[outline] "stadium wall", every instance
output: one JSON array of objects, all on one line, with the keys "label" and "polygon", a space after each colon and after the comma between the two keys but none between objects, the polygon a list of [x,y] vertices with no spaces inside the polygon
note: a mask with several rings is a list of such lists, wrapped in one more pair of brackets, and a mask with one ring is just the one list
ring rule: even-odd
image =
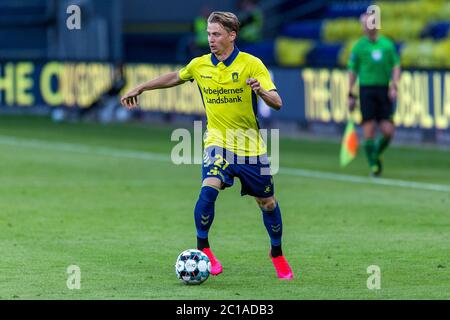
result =
[{"label": "stadium wall", "polygon": [[[103,93],[111,87],[113,80],[114,68],[112,64],[95,62],[15,61],[0,62],[0,111],[4,112],[15,109],[26,113],[38,108],[49,110],[59,107],[72,108],[87,108]],[[275,112],[260,104],[260,117],[268,119],[296,123],[300,127],[315,132],[333,132],[330,128],[339,130],[348,119],[347,99],[348,85],[347,72],[343,69],[316,69],[310,68],[294,69],[272,68],[271,73],[284,102],[282,110]],[[394,121],[399,130],[399,135],[414,140],[450,144],[450,71],[434,70],[403,70],[399,90]],[[141,100],[141,109],[148,112],[156,112],[195,115],[204,115],[203,105],[195,83],[190,83],[174,88],[156,91],[149,94],[144,94]],[[181,67],[173,65],[129,64],[124,66],[127,85],[124,90],[149,79]],[[361,116],[359,112],[355,115],[356,122],[360,122]]]}]

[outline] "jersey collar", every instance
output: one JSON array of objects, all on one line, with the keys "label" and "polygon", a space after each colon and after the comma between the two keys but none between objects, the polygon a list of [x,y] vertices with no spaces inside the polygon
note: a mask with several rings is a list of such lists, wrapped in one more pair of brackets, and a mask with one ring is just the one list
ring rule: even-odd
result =
[{"label": "jersey collar", "polygon": [[374,41],[369,38],[369,36],[365,35],[364,35],[367,41],[371,43],[377,43],[379,41],[380,37],[380,35],[377,35],[376,39]]},{"label": "jersey collar", "polygon": [[[239,53],[240,52],[236,45],[233,50],[233,51],[228,58],[223,61],[222,61],[227,67],[231,65]],[[218,66],[216,65],[220,62],[212,52],[211,55],[211,60],[214,66]]]}]

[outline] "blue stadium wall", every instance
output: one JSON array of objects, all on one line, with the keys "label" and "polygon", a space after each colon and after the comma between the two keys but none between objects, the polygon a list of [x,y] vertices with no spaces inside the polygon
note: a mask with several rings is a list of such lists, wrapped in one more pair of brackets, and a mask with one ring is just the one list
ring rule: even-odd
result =
[{"label": "blue stadium wall", "polygon": [[[96,100],[101,94],[109,89],[112,83],[113,65],[94,62],[21,61],[9,62],[0,62],[0,112],[8,112],[12,110],[32,113],[37,108],[48,111],[55,107],[76,108],[86,108]],[[311,68],[295,69],[271,68],[271,73],[284,102],[283,110],[270,112],[269,119],[293,122],[304,128],[312,130],[327,130],[327,128],[341,128],[348,118],[347,103],[348,82],[346,69],[315,69]],[[410,70],[403,70],[399,90],[399,96],[396,104],[395,123],[401,129],[400,134],[440,143],[450,143],[450,71]],[[141,100],[142,109],[149,112],[189,114],[198,116],[204,114],[203,106],[195,83],[190,83],[174,88],[146,93]],[[124,67],[128,87],[181,67],[173,65],[128,64]],[[355,120],[360,121],[359,112]]]}]

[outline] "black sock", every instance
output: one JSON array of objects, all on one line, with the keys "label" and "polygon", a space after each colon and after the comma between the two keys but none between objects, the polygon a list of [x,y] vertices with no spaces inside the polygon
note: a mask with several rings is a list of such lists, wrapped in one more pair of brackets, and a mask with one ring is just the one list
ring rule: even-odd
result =
[{"label": "black sock", "polygon": [[281,245],[277,246],[272,245],[271,248],[271,256],[275,258],[279,256],[282,256],[282,252]]},{"label": "black sock", "polygon": [[204,239],[197,237],[197,247],[200,251],[201,250],[205,248],[209,248],[210,247],[209,244],[208,238]]}]

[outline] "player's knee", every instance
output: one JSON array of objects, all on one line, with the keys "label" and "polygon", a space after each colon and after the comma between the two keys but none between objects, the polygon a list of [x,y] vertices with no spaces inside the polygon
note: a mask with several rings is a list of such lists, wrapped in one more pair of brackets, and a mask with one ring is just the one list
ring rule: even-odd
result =
[{"label": "player's knee", "polygon": [[395,129],[392,125],[391,127],[388,127],[387,130],[385,130],[384,134],[386,138],[391,139],[392,139],[394,135]]},{"label": "player's knee", "polygon": [[211,177],[203,180],[203,182],[202,186],[210,186],[219,189],[221,189],[223,184],[221,180],[217,178],[213,177]]},{"label": "player's knee", "polygon": [[274,197],[270,197],[272,198],[263,199],[265,198],[257,198],[257,202],[261,209],[265,211],[273,211],[276,207],[276,201]]},{"label": "player's knee", "polygon": [[386,139],[392,139],[394,135],[395,129],[394,124],[390,121],[383,121],[381,124],[381,130]]},{"label": "player's knee", "polygon": [[373,138],[375,136],[376,128],[376,122],[373,120],[368,120],[364,122],[362,126],[363,128],[363,134],[365,139]]}]

